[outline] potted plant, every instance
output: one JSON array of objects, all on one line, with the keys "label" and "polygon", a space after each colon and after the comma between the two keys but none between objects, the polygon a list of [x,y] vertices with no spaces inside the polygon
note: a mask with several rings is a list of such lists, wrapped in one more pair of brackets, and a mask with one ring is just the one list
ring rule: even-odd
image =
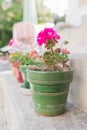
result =
[{"label": "potted plant", "polygon": [[[10,39],[9,44],[8,42],[10,57],[10,61],[13,72],[16,76],[19,82],[22,83],[23,83],[23,80],[21,72],[19,68],[20,63],[21,61],[21,65],[23,60],[23,63],[26,56],[24,55],[29,51],[29,47],[25,45],[22,41],[18,41],[13,39]],[[29,87],[28,83],[26,81],[26,86]]]},{"label": "potted plant", "polygon": [[21,58],[19,68],[20,66],[20,71],[21,71],[24,82],[25,88],[28,88],[29,90],[30,86],[30,85],[28,81],[27,80],[26,69],[30,67],[32,66],[30,65],[35,65],[40,63],[38,62],[36,62],[35,59],[36,58],[40,57],[39,56],[37,52],[36,51],[32,51],[29,53],[27,53],[23,55],[22,56]]},{"label": "potted plant", "polygon": [[[42,55],[39,59],[39,62],[41,62],[41,64],[34,66],[29,67],[27,70],[27,80],[30,82],[32,91],[32,96],[34,104],[35,111],[40,114],[47,116],[54,116],[59,115],[65,112],[66,104],[69,88],[70,83],[72,82],[73,76],[73,70],[69,67],[68,62],[69,58],[68,54],[70,53],[67,49],[63,48],[63,44],[64,46],[69,43],[66,41],[64,42],[60,45],[59,43],[60,37],[53,28],[46,28],[40,32],[37,37],[37,42],[39,46],[40,46],[44,45],[45,49],[45,50]],[[58,43],[58,48],[55,48],[55,47]],[[38,63],[38,60],[37,61]]]},{"label": "potted plant", "polygon": [[29,54],[24,54],[26,55],[22,55],[22,56],[19,67],[22,74],[23,80],[24,80],[24,84],[25,88],[30,89],[30,85],[28,81],[27,80],[26,70],[28,66],[29,65],[33,62],[32,61],[31,59],[30,61]]}]

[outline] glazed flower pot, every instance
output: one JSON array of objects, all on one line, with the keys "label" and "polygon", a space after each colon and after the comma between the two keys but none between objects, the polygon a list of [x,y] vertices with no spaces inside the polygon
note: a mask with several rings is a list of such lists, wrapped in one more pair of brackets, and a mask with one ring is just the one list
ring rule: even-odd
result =
[{"label": "glazed flower pot", "polygon": [[27,77],[26,72],[27,66],[25,65],[21,65],[19,66],[23,79],[25,88],[30,89],[30,85],[28,81],[27,82]]},{"label": "glazed flower pot", "polygon": [[54,71],[35,71],[27,69],[27,78],[31,85],[32,92],[32,96],[34,103],[34,107],[36,112],[42,115],[49,116],[56,116],[61,114],[65,112],[66,104],[69,88],[70,82],[72,81],[73,77],[73,72],[72,70],[64,72]]},{"label": "glazed flower pot", "polygon": [[12,67],[13,72],[17,79],[19,83],[23,83],[23,80],[22,75],[19,69],[19,62],[15,61],[10,63],[11,65],[11,69]]}]

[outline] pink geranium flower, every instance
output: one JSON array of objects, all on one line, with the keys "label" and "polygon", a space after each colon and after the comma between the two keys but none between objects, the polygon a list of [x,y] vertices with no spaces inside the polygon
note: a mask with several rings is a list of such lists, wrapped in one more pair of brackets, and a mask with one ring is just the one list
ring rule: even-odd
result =
[{"label": "pink geranium flower", "polygon": [[65,54],[70,54],[70,51],[65,48],[60,51]]},{"label": "pink geranium flower", "polygon": [[37,42],[40,47],[42,44],[49,44],[50,41],[55,41],[55,43],[58,43],[59,38],[60,40],[60,35],[56,33],[56,31],[52,28],[46,28],[40,32],[37,37]]}]

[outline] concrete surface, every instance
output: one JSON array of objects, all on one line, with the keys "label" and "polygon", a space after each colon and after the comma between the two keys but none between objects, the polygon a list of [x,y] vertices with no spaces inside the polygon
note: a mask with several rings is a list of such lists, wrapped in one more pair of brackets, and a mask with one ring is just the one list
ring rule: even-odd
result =
[{"label": "concrete surface", "polygon": [[6,117],[4,111],[4,96],[3,95],[2,82],[0,77],[0,130],[7,130],[7,124]]},{"label": "concrete surface", "polygon": [[[0,77],[0,130],[7,130],[7,123],[6,116],[4,110],[4,92],[3,91],[2,84],[1,75]],[[10,70],[9,61],[8,60],[4,61],[0,60],[0,73],[4,71]]]},{"label": "concrete surface", "polygon": [[7,60],[3,61],[5,60],[0,60],[0,72],[10,70],[11,69],[9,63],[9,61]]},{"label": "concrete surface", "polygon": [[1,75],[3,83],[4,92],[5,100],[5,110],[7,119],[8,127],[9,130],[87,130],[87,113],[83,112],[78,108],[69,103],[67,105],[67,109],[65,113],[63,115],[54,117],[47,117],[39,115],[34,111],[33,104],[30,92],[29,91],[29,95],[23,94],[20,90],[20,85],[14,77],[11,71],[7,71],[9,72],[3,72]]}]

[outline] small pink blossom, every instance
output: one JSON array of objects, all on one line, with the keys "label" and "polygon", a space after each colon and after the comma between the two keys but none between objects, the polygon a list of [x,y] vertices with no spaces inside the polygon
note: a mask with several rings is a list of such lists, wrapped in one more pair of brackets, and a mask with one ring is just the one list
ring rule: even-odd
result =
[{"label": "small pink blossom", "polygon": [[65,54],[70,54],[70,51],[65,48],[60,51]]},{"label": "small pink blossom", "polygon": [[56,43],[58,43],[58,41],[60,38],[59,34],[57,34],[55,30],[52,28],[46,28],[40,32],[37,37],[37,42],[40,47],[42,44],[48,44],[50,42],[48,41],[56,40]]},{"label": "small pink blossom", "polygon": [[40,56],[36,51],[32,51],[31,53],[30,51],[29,57],[32,58],[40,58]]},{"label": "small pink blossom", "polygon": [[9,43],[7,44],[10,46],[12,46],[14,43],[15,42],[14,39],[10,39]]}]

